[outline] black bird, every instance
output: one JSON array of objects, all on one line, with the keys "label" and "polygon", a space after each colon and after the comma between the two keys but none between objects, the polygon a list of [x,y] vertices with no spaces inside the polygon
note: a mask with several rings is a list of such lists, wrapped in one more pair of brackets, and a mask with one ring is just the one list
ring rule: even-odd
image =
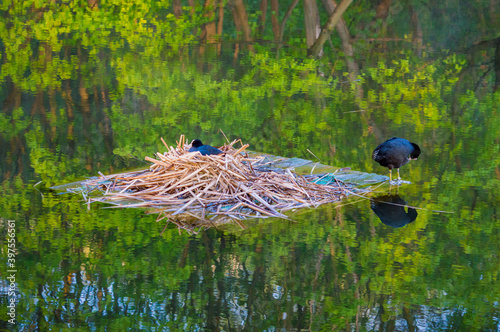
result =
[{"label": "black bird", "polygon": [[401,180],[399,172],[399,168],[406,164],[411,160],[416,160],[422,151],[416,143],[412,143],[405,139],[396,137],[393,137],[378,146],[373,152],[372,159],[379,163],[381,166],[388,167],[390,172],[390,182],[392,185],[392,169],[396,167],[398,174],[398,184]]},{"label": "black bird", "polygon": [[406,213],[405,208],[407,204],[399,195],[385,195],[371,199],[371,208],[373,211],[385,225],[387,225],[396,228],[402,227],[412,222],[417,218],[418,214],[415,208],[409,207],[408,208]]},{"label": "black bird", "polygon": [[192,147],[189,150],[189,152],[194,152],[198,151],[199,152],[203,155],[216,155],[224,153],[220,150],[216,148],[209,145],[203,145],[202,141],[198,139],[194,139],[192,143]]}]

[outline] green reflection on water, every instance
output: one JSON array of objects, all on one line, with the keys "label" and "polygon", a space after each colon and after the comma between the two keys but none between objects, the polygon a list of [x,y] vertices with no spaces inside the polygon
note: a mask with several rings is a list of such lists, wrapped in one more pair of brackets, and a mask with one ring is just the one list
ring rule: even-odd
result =
[{"label": "green reflection on water", "polygon": [[[175,47],[166,49],[162,37],[173,35],[168,22],[163,22],[163,36],[134,40],[136,25],[123,27],[120,38],[102,39],[110,33],[104,28],[101,35],[75,31],[73,39],[51,39],[31,48],[8,48],[10,40],[3,35],[3,54],[19,54],[18,58],[3,57],[1,95],[6,101],[0,120],[2,194],[0,198],[1,221],[16,220],[18,285],[21,295],[17,308],[19,325],[34,323],[42,330],[75,327],[116,330],[134,327],[146,329],[225,329],[271,330],[275,328],[346,329],[356,322],[366,329],[394,330],[397,324],[405,324],[410,329],[423,321],[429,330],[498,330],[499,266],[499,116],[500,94],[485,89],[473,94],[473,83],[464,79],[468,64],[463,57],[443,52],[438,59],[417,58],[410,54],[368,62],[359,82],[347,85],[341,75],[324,78],[316,73],[329,65],[285,56],[278,60],[266,53],[249,54],[247,66],[227,68],[227,63],[213,62],[204,72],[188,54],[182,60],[172,57],[191,41],[187,36],[192,26],[185,26]],[[419,207],[417,220],[401,228],[391,228],[381,223],[364,200],[352,205],[331,205],[296,213],[291,221],[270,219],[248,222],[245,230],[236,225],[207,230],[191,236],[169,226],[160,237],[165,225],[140,210],[113,210],[94,205],[89,211],[80,197],[52,193],[46,188],[101,172],[109,173],[144,165],[138,159],[163,150],[159,137],[172,143],[182,134],[216,145],[224,142],[219,130],[251,144],[252,150],[290,157],[313,159],[308,148],[326,164],[385,174],[386,170],[370,160],[371,150],[389,136],[407,137],[422,146],[423,155],[400,171],[414,184],[400,188],[397,193],[410,205]],[[2,263],[5,267],[6,229],[2,226]],[[92,17],[102,23],[116,25],[116,17]],[[6,318],[6,296],[2,293],[0,314]],[[364,98],[356,99],[356,83],[364,89]],[[13,24],[20,38],[25,34],[20,22]]]}]

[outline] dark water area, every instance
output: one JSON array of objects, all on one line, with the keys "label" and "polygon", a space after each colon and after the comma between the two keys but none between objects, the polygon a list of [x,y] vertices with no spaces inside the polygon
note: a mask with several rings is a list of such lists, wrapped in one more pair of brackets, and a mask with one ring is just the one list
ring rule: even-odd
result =
[{"label": "dark water area", "polygon": [[[0,328],[4,330],[35,331],[78,329],[85,331],[324,331],[500,331],[500,204],[500,92],[494,92],[494,72],[484,67],[492,50],[482,52],[483,62],[456,50],[464,49],[453,30],[464,31],[459,19],[472,20],[461,10],[450,19],[450,31],[436,29],[429,52],[418,57],[403,42],[367,47],[359,57],[362,67],[359,79],[350,83],[344,69],[335,66],[344,59],[310,60],[285,55],[280,59],[258,50],[234,64],[231,49],[217,59],[196,57],[191,49],[181,57],[147,44],[111,34],[105,43],[91,38],[60,45],[62,38],[30,44],[26,52],[13,52],[14,39],[2,29],[0,91],[0,184],[0,239],[1,249]],[[217,146],[225,142],[221,129],[230,140],[241,138],[254,151],[287,157],[298,157],[369,173],[389,173],[370,158],[374,147],[394,135],[418,143],[423,153],[401,169],[401,176],[412,184],[379,186],[371,197],[351,197],[339,203],[290,213],[290,221],[273,218],[250,220],[207,228],[190,235],[140,209],[111,209],[102,203],[88,206],[80,195],[61,194],[49,188],[102,173],[107,174],[149,166],[143,158],[164,150],[160,137],[173,146],[181,134]],[[465,43],[483,40],[490,25],[470,28],[480,36],[475,39],[468,34]],[[9,320],[11,291],[15,291],[15,326]],[[15,237],[15,256],[7,249]],[[403,24],[401,16],[393,24]]]}]

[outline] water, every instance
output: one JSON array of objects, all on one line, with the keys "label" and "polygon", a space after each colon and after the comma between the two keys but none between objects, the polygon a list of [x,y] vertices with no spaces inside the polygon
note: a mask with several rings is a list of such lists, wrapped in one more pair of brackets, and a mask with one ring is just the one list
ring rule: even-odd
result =
[{"label": "water", "polygon": [[[241,330],[262,331],[378,330],[383,331],[500,331],[499,233],[500,145],[499,93],[491,93],[491,83],[469,92],[476,82],[461,77],[465,60],[442,51],[431,59],[403,55],[386,61],[368,60],[361,80],[350,86],[341,75],[322,77],[307,69],[307,63],[285,57],[277,68],[272,57],[257,55],[248,63],[228,68],[228,64],[207,59],[203,71],[193,57],[172,60],[168,55],[121,48],[112,52],[96,52],[77,45],[33,56],[19,68],[4,55],[2,66],[4,73],[14,65],[24,75],[2,75],[0,94],[2,101],[0,148],[2,250],[1,327],[14,330],[79,328],[94,331],[144,330],[159,331]],[[88,207],[79,196],[54,192],[48,187],[96,175],[98,171],[107,174],[144,166],[143,158],[163,149],[160,136],[173,145],[181,133],[215,146],[225,142],[219,128],[231,139],[238,138],[251,144],[250,149],[276,155],[317,160],[308,149],[324,163],[371,173],[387,174],[387,170],[371,160],[372,149],[391,136],[405,137],[421,146],[422,155],[401,169],[401,176],[413,184],[378,188],[373,198],[390,195],[393,201],[413,206],[402,211],[412,217],[387,225],[374,213],[369,199],[352,198],[339,204],[294,212],[290,220],[264,219],[200,230],[198,234],[190,235],[137,209],[106,209],[105,204]],[[8,323],[9,275],[14,273],[17,294],[15,327]],[[9,228],[16,231],[15,273],[9,272],[8,249]],[[364,91],[363,99],[354,98],[359,87]]]}]

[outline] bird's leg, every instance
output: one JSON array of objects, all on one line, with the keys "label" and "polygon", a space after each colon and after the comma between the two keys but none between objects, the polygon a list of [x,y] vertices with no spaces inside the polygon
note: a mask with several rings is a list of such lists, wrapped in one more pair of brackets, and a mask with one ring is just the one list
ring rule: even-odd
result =
[{"label": "bird's leg", "polygon": [[390,181],[389,182],[390,185],[396,184],[396,182],[393,182],[392,179],[392,170],[393,169],[389,168]]},{"label": "bird's leg", "polygon": [[397,170],[398,174],[398,177],[397,184],[400,185],[403,183],[410,184],[412,183],[409,181],[405,181],[401,179],[399,172],[399,167]]},{"label": "bird's leg", "polygon": [[395,181],[392,180],[392,169],[389,169],[390,173],[390,185],[399,185],[401,184],[401,180],[399,174],[399,168],[397,168],[398,175],[398,179]]},{"label": "bird's leg", "polygon": [[397,170],[397,180],[392,183],[399,186],[400,185],[401,185],[400,171],[398,167]]}]

